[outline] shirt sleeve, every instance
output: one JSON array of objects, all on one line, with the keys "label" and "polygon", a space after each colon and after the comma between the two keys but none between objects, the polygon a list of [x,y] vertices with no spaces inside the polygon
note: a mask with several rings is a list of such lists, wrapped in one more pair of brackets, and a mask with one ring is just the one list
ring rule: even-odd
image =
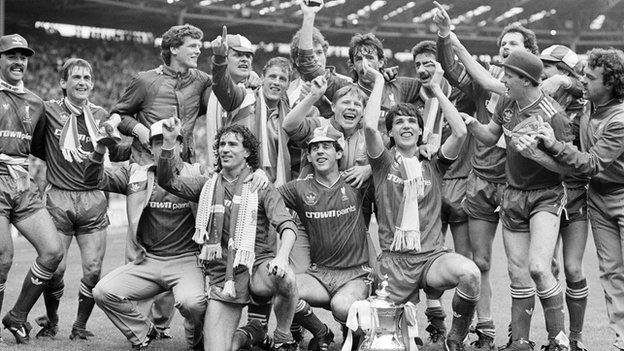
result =
[{"label": "shirt sleeve", "polygon": [[158,183],[162,188],[177,196],[190,201],[198,202],[202,190],[204,185],[208,179],[207,176],[202,175],[187,177],[181,175],[180,172],[185,166],[179,156],[174,153],[174,150],[166,149],[162,149],[156,170]]},{"label": "shirt sleeve", "polygon": [[33,134],[31,141],[31,153],[32,155],[45,161],[46,160],[45,145],[45,132],[47,121],[47,116],[45,104],[42,104],[41,109],[41,113],[38,119],[34,129]]},{"label": "shirt sleeve", "polygon": [[88,159],[85,170],[85,183],[96,185],[98,189],[105,191],[122,194],[126,194],[128,182],[129,181],[130,165],[125,165],[118,168],[105,168],[103,164],[104,154],[96,152],[92,152]]},{"label": "shirt sleeve", "polygon": [[571,122],[567,116],[564,112],[559,112],[552,116],[550,123],[554,131],[556,139],[565,142],[571,142],[574,138],[572,130]]},{"label": "shirt sleeve", "polygon": [[276,229],[280,236],[280,238],[285,229],[291,229],[296,235],[297,231],[297,227],[291,215],[286,207],[282,197],[272,184],[268,185],[267,189],[263,190],[259,194],[261,197],[262,205],[269,221]]},{"label": "shirt sleeve", "polygon": [[318,127],[322,124],[318,117],[307,117],[303,119],[301,124],[294,129],[285,131],[290,140],[296,145],[301,148],[305,148],[307,145],[307,141],[312,137],[314,129]]},{"label": "shirt sleeve", "polygon": [[385,148],[381,154],[378,157],[374,158],[369,155],[369,162],[371,166],[372,174],[375,185],[379,184],[384,180],[388,173],[394,161],[394,159],[390,151],[386,149]]},{"label": "shirt sleeve", "polygon": [[299,180],[293,180],[276,189],[278,190],[282,197],[286,207],[296,211],[298,206],[297,201],[298,196],[297,195],[296,183]]},{"label": "shirt sleeve", "polygon": [[[110,114],[117,113],[125,117],[134,119],[136,113],[141,110],[147,94],[147,89],[139,74],[132,79],[132,80],[124,92],[121,97],[113,107]],[[138,122],[135,120],[133,124],[131,120],[124,123],[122,119],[122,122],[119,126],[119,131],[125,135],[132,135],[132,129]]]},{"label": "shirt sleeve", "polygon": [[593,176],[605,170],[624,153],[624,143],[621,142],[624,140],[624,118],[616,121],[612,121],[606,125],[601,136],[591,148],[587,152],[580,151],[570,143],[561,141],[557,141],[551,150],[554,158],[562,163],[571,167],[584,176]]},{"label": "shirt sleeve", "polygon": [[313,49],[302,49],[298,48],[298,53],[296,65],[298,72],[304,81],[310,81],[317,77],[325,74],[325,67],[321,67],[318,62],[314,54]]},{"label": "shirt sleeve", "polygon": [[219,56],[214,56],[213,69],[212,68],[213,78],[213,83],[212,88],[220,104],[222,105],[223,109],[229,112],[234,110],[242,104],[245,96],[245,88],[237,85],[234,82],[227,71],[227,63],[223,57]]},{"label": "shirt sleeve", "polygon": [[442,149],[440,149],[437,153],[432,159],[431,161],[430,161],[437,173],[441,176],[443,176],[449,168],[456,160],[450,159],[444,156],[443,152],[442,154]]},{"label": "shirt sleeve", "polygon": [[505,122],[503,118],[503,113],[506,99],[502,96],[498,101],[494,111],[492,115],[492,121],[501,126],[505,124]]}]

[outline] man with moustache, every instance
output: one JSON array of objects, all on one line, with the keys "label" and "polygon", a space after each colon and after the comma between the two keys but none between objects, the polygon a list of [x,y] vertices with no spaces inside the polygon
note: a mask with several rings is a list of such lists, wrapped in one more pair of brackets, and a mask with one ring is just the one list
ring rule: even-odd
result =
[{"label": "man with moustache", "polygon": [[13,245],[10,228],[11,223],[22,233],[35,248],[38,254],[32,267],[28,270],[18,297],[13,308],[3,317],[2,323],[14,336],[17,343],[29,343],[31,326],[27,321],[28,314],[43,291],[48,285],[63,257],[62,244],[51,217],[44,206],[38,189],[28,172],[28,159],[29,153],[43,158],[43,147],[45,119],[45,106],[40,98],[24,87],[23,78],[27,68],[29,59],[35,53],[20,34],[12,34],[0,37],[0,107],[4,111],[0,120],[0,190],[2,194],[0,204],[0,307],[4,297],[7,275],[12,264],[13,254]]}]

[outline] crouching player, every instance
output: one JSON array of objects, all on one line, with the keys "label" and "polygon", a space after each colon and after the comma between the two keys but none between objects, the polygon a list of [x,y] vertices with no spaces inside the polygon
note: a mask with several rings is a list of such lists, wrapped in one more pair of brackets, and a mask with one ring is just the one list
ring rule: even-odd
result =
[{"label": "crouching player", "polygon": [[480,272],[476,265],[468,259],[445,248],[440,216],[441,209],[442,177],[448,167],[458,155],[467,131],[458,112],[445,95],[439,85],[443,73],[438,62],[434,76],[427,84],[439,100],[445,117],[449,123],[452,133],[431,160],[420,160],[418,149],[422,141],[423,119],[416,109],[407,104],[397,104],[387,112],[385,122],[393,148],[385,149],[378,127],[381,98],[384,80],[381,73],[371,68],[366,59],[363,63],[365,74],[372,76],[375,83],[365,111],[365,136],[374,182],[376,202],[381,210],[378,215],[380,244],[383,252],[379,259],[379,273],[388,275],[390,297],[396,304],[416,299],[419,289],[423,289],[431,296],[440,296],[444,290],[456,288],[452,304],[454,319],[444,345],[444,350],[464,349],[462,343],[468,332],[480,290]]},{"label": "crouching player", "polygon": [[[196,258],[200,248],[192,239],[194,232],[194,215],[189,201],[169,193],[154,182],[156,170],[153,164],[141,166],[135,163],[112,171],[102,169],[101,161],[105,150],[99,143],[96,150],[90,157],[90,164],[87,168],[86,179],[98,180],[98,187],[103,190],[126,195],[129,227],[128,237],[139,251],[135,260],[108,273],[96,286],[93,291],[95,301],[113,323],[128,339],[136,350],[145,349],[159,334],[153,323],[138,310],[136,302],[151,298],[171,289],[176,302],[176,306],[185,320],[185,330],[189,349],[202,349],[202,324],[206,305],[204,276]],[[163,145],[162,127],[163,121],[151,124],[149,140],[152,154],[157,160]],[[201,175],[200,167],[181,163],[177,166],[183,176]],[[181,154],[182,146],[181,137],[173,139],[169,153]]]},{"label": "crouching player", "polygon": [[368,272],[364,268],[368,263],[367,231],[362,210],[363,200],[368,187],[364,186],[357,189],[351,186],[339,170],[338,162],[343,156],[345,141],[341,133],[328,124],[314,129],[314,133],[307,146],[307,157],[313,168],[313,174],[303,179],[292,181],[278,189],[284,198],[286,206],[296,211],[304,226],[310,242],[310,254],[312,263],[305,273],[297,274],[297,286],[300,298],[294,320],[315,335],[309,345],[308,350],[327,350],[333,339],[333,332],[311,312],[310,305],[317,307],[329,307],[337,321],[344,326],[350,306],[354,302],[366,298],[367,288],[364,279]]},{"label": "crouching player", "polygon": [[[205,350],[230,350],[234,331],[239,323],[243,307],[249,303],[252,293],[254,298],[268,300],[274,297],[274,310],[278,324],[274,333],[274,350],[297,350],[290,329],[297,301],[295,277],[289,266],[289,255],[296,238],[296,227],[280,195],[272,185],[257,191],[244,183],[244,179],[259,167],[258,141],[248,128],[238,125],[233,125],[220,129],[216,135],[217,173],[210,176],[185,177],[176,170],[179,158],[172,150],[179,131],[179,121],[170,118],[166,123],[163,151],[158,162],[158,183],[173,194],[199,203],[196,224],[195,240],[203,244],[200,257],[205,263],[205,268],[210,279],[210,290],[204,330]],[[281,237],[281,248],[274,254],[269,239],[269,225],[274,226]]]}]

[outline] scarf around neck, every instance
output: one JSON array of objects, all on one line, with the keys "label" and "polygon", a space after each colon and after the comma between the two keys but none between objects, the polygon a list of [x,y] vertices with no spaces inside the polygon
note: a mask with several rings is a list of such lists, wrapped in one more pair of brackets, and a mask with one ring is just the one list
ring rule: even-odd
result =
[{"label": "scarf around neck", "polygon": [[[234,268],[240,265],[246,266],[251,273],[255,259],[255,241],[257,221],[258,195],[257,191],[251,192],[249,183],[244,183],[244,179],[251,173],[250,168],[245,168],[236,181],[235,189],[231,206],[230,220],[228,224],[229,234],[226,270],[226,282],[223,290],[224,294],[234,297],[236,293],[234,287]],[[198,207],[195,226],[196,230],[193,240],[203,246],[198,259],[206,261],[220,260],[223,256],[221,245],[223,233],[225,209],[225,189],[223,183],[223,176],[220,172],[213,174],[205,184],[201,192]]]},{"label": "scarf around neck", "polygon": [[418,199],[424,195],[424,191],[425,183],[423,179],[422,169],[422,165],[417,156],[411,157],[401,157],[397,152],[397,161],[399,164],[399,170],[404,183],[403,194],[398,213],[398,217],[396,223],[394,238],[390,248],[391,251],[402,251],[421,250],[420,237],[419,207]]},{"label": "scarf around neck", "polygon": [[95,149],[99,138],[98,127],[90,108],[90,104],[87,100],[83,105],[79,106],[72,103],[66,96],[63,100],[64,105],[70,112],[70,116],[64,124],[59,139],[60,149],[66,161],[71,162],[82,162],[89,154],[82,149],[79,140],[77,115],[83,115],[89,136],[94,149]]}]

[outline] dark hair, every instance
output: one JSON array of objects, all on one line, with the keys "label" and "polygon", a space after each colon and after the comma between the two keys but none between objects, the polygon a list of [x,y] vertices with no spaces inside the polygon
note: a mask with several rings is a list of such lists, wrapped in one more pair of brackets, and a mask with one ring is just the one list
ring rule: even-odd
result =
[{"label": "dark hair", "polygon": [[290,79],[292,72],[292,66],[290,61],[284,57],[274,57],[270,59],[269,59],[265,65],[262,70],[263,75],[267,73],[265,72],[270,68],[276,66],[280,68],[286,72],[289,79]]},{"label": "dark hair", "polygon": [[[297,68],[297,63],[301,30],[298,30],[292,38],[290,46],[290,56],[294,67]],[[322,47],[325,54],[330,46],[328,42],[320,31],[315,27],[313,27],[312,38],[313,36],[313,45],[320,44]]]},{"label": "dark hair", "polygon": [[[421,145],[422,141],[424,127],[424,123],[422,115],[419,111],[413,104],[407,103],[400,103],[391,107],[387,112],[385,118],[385,123],[386,129],[388,133],[392,130],[393,122],[396,116],[412,116],[417,118],[419,127],[420,129],[420,133],[418,138],[417,145]],[[393,137],[390,137],[390,147],[394,146],[395,142]]]},{"label": "dark hair", "polygon": [[[332,141],[332,143],[334,147],[337,152],[340,151],[344,151],[340,145],[337,141]],[[316,144],[318,143],[312,143],[314,144],[308,144],[306,147],[306,151],[307,149],[308,155],[311,151],[311,145]],[[321,142],[317,142],[319,143]]]},{"label": "dark hair", "polygon": [[[63,64],[60,71],[60,79],[66,82],[69,78],[69,74],[74,67],[84,67],[88,69],[93,77],[93,70],[91,65],[86,60],[78,58],[68,58]],[[66,89],[62,89],[63,95],[66,96]]]},{"label": "dark hair", "polygon": [[349,51],[348,49],[349,59],[348,64],[351,69],[351,75],[354,81],[358,80],[357,72],[353,69],[354,65],[354,59],[356,51],[359,47],[369,46],[374,48],[377,54],[379,60],[385,60],[385,55],[382,42],[372,33],[360,34],[362,33],[356,33],[351,39],[349,45]]},{"label": "dark hair", "polygon": [[412,48],[411,53],[414,59],[415,59],[417,55],[425,53],[430,54],[437,56],[437,47],[435,42],[430,40],[424,40],[426,41],[422,41],[417,44]]},{"label": "dark hair", "polygon": [[362,89],[358,85],[354,83],[349,83],[351,84],[346,85],[339,89],[334,93],[332,102],[335,106],[339,99],[347,95],[351,94],[355,94],[362,102],[363,106],[365,106],[368,100],[368,97]]},{"label": "dark hair", "polygon": [[507,33],[513,32],[518,33],[522,35],[524,39],[523,44],[525,48],[530,50],[530,52],[534,54],[539,56],[539,50],[535,33],[531,30],[525,27],[518,23],[513,23],[506,26],[502,31],[500,35],[497,40],[497,46],[500,47],[502,39]]},{"label": "dark hair", "polygon": [[171,48],[177,48],[181,46],[184,42],[184,37],[189,37],[201,40],[203,37],[203,32],[198,28],[192,25],[188,24],[178,25],[172,27],[164,33],[162,37],[161,48],[161,56],[165,64],[168,65],[171,63]]},{"label": "dark hair", "polygon": [[588,52],[588,59],[587,64],[589,68],[593,69],[597,67],[603,67],[603,84],[613,86],[612,93],[613,98],[620,99],[624,97],[624,51],[610,47],[609,49],[595,48]]},{"label": "dark hair", "polygon": [[248,166],[252,168],[255,171],[259,166],[259,151],[258,153],[259,142],[252,132],[247,127],[240,125],[231,125],[229,126],[220,128],[217,132],[215,137],[215,141],[213,145],[213,149],[216,155],[216,162],[215,167],[218,172],[222,169],[221,163],[218,154],[219,145],[221,137],[229,133],[236,134],[242,137],[242,146],[249,151],[249,155],[246,160]]}]

